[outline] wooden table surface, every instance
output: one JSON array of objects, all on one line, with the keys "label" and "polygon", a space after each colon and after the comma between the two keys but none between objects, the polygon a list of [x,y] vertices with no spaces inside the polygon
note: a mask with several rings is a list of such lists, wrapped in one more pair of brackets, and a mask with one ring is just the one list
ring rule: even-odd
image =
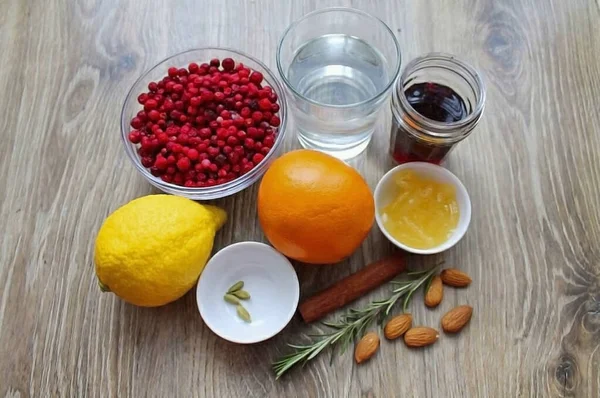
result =
[{"label": "wooden table surface", "polygon": [[[0,4],[0,110],[0,166],[0,397],[94,396],[225,397],[600,397],[600,3],[596,0],[317,1],[239,0],[182,1],[76,0],[3,0]],[[459,146],[447,164],[468,187],[475,211],[467,236],[454,249],[434,258],[410,258],[414,268],[443,259],[472,275],[475,282],[466,290],[447,290],[444,302],[437,310],[426,310],[419,294],[410,307],[418,323],[437,326],[441,315],[455,304],[473,304],[475,317],[465,331],[423,350],[409,350],[402,342],[384,342],[377,356],[364,366],[355,366],[351,353],[337,358],[330,367],[328,354],[276,381],[269,363],[287,350],[284,343],[306,341],[306,335],[323,327],[305,325],[297,318],[278,336],[262,344],[241,347],[219,339],[204,325],[198,313],[193,291],[171,305],[154,309],[136,308],[98,290],[92,261],[94,237],[103,220],[111,211],[137,197],[155,192],[126,158],[119,136],[119,114],[127,90],[142,72],[169,54],[200,46],[236,47],[260,58],[274,69],[276,45],[288,23],[309,11],[331,5],[355,6],[377,15],[391,26],[401,44],[404,62],[430,50],[455,53],[481,69],[487,82],[487,110],[475,133]],[[365,243],[349,260],[329,268],[297,266],[304,297],[393,250],[375,226]],[[237,241],[264,239],[255,215],[256,186],[216,203],[226,208],[231,219],[217,237],[215,250]],[[372,187],[392,164],[387,157],[388,133],[384,125],[364,155],[352,161]],[[357,304],[383,296],[388,289],[381,288]],[[285,149],[299,146],[291,133]]]}]

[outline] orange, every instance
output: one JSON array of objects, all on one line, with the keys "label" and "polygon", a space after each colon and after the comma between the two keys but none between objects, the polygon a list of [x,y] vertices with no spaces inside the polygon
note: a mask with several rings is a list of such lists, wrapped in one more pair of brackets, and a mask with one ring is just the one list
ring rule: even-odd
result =
[{"label": "orange", "polygon": [[276,249],[288,257],[307,263],[316,264],[326,264],[339,262],[353,253],[366,237],[374,221],[374,200],[368,185],[358,172],[340,160],[320,152],[309,150],[297,150],[288,153],[274,161],[262,179],[258,194],[258,214],[260,223],[267,238]]}]

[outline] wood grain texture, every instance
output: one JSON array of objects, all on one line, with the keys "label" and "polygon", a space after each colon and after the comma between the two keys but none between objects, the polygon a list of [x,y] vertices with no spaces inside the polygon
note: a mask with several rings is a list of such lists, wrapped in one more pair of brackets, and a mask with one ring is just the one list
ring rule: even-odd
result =
[{"label": "wood grain texture", "polygon": [[[368,0],[324,1],[230,0],[182,1],[76,0],[3,0],[0,4],[0,109],[4,110],[0,123],[0,356],[0,397],[90,396],[309,397],[600,397],[600,87],[600,6],[597,0],[462,0],[450,1]],[[464,302],[474,306],[473,320],[463,332],[422,350],[409,350],[401,343],[384,341],[376,357],[358,368],[348,353],[329,366],[327,355],[275,382],[269,362],[286,351],[285,342],[302,342],[320,326],[306,326],[296,318],[281,334],[266,343],[250,346],[231,345],[212,334],[199,317],[193,292],[165,308],[138,309],[98,290],[92,266],[93,240],[102,220],[117,207],[136,197],[154,192],[126,159],[119,138],[119,112],[127,90],[140,73],[171,53],[207,45],[237,47],[263,60],[273,68],[277,41],[290,21],[309,11],[331,5],[355,6],[381,17],[397,32],[405,61],[428,51],[447,51],[469,60],[485,74],[488,107],[478,130],[453,153],[447,166],[465,182],[475,208],[470,231],[457,247],[436,258],[410,258],[411,266],[429,265],[441,258],[472,275],[474,282],[467,290],[446,289],[444,302],[434,310],[426,309],[418,296],[410,306],[416,323],[435,326],[444,312]],[[304,298],[392,250],[376,227],[352,258],[332,268],[297,266]],[[218,235],[215,249],[241,240],[264,240],[255,215],[256,186],[218,203],[230,213],[230,222]],[[385,122],[365,154],[351,162],[366,177],[372,189],[389,166],[387,126]],[[384,295],[384,288],[363,299],[359,304]],[[298,146],[290,133],[286,149]]]}]

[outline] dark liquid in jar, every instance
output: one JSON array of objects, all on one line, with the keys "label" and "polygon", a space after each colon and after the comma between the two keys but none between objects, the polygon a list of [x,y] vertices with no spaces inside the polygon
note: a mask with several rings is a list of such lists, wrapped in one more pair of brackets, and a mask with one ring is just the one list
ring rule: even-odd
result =
[{"label": "dark liquid in jar", "polygon": [[[463,99],[452,89],[444,85],[433,83],[418,83],[409,87],[404,93],[411,106],[421,115],[432,120],[444,123],[450,123],[459,121],[467,117],[469,113]],[[404,131],[394,119],[392,137],[393,158],[399,163],[403,163],[411,161],[426,161],[438,164],[446,157],[453,145],[433,145],[419,141],[408,132]]]}]

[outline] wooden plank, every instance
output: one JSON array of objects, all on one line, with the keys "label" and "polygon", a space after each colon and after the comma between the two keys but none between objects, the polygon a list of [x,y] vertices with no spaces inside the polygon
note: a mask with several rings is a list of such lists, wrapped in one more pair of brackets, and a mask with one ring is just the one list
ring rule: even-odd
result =
[{"label": "wooden plank", "polygon": [[[0,397],[55,396],[375,397],[428,396],[435,397],[600,396],[600,106],[600,8],[597,0],[458,0],[450,2],[380,0],[300,1],[180,1],[6,0],[0,3],[0,108],[5,112],[0,120],[0,237]],[[447,51],[467,59],[484,73],[488,91],[486,115],[475,133],[453,153],[448,165],[465,183],[472,197],[474,215],[470,231],[457,247],[435,258],[412,258],[411,265],[431,264],[441,258],[471,274],[474,281],[469,290],[446,290],[444,302],[436,310],[425,309],[418,294],[410,308],[417,323],[435,326],[450,307],[463,303],[474,305],[474,317],[467,329],[454,338],[443,335],[438,344],[423,350],[409,350],[401,343],[384,341],[376,358],[357,368],[348,353],[329,366],[327,354],[275,382],[269,362],[286,351],[285,342],[303,342],[303,335],[321,329],[295,319],[280,335],[262,344],[240,347],[217,338],[200,320],[193,293],[162,309],[135,308],[97,290],[92,264],[93,242],[101,222],[111,211],[135,197],[154,192],[124,156],[119,137],[119,114],[126,92],[140,73],[167,55],[196,46],[234,46],[258,57],[275,70],[275,45],[288,24],[305,13],[330,4],[359,7],[384,19],[398,35],[405,62],[428,51]],[[327,268],[297,266],[305,297],[392,250],[376,227],[362,246],[347,262]],[[218,234],[215,249],[241,240],[264,240],[255,215],[256,186],[218,203],[230,213],[230,223]],[[367,179],[371,188],[392,164],[387,158],[388,132],[384,121],[367,153],[351,162]],[[297,147],[292,128],[285,149]],[[383,288],[358,303],[384,296]]]}]

